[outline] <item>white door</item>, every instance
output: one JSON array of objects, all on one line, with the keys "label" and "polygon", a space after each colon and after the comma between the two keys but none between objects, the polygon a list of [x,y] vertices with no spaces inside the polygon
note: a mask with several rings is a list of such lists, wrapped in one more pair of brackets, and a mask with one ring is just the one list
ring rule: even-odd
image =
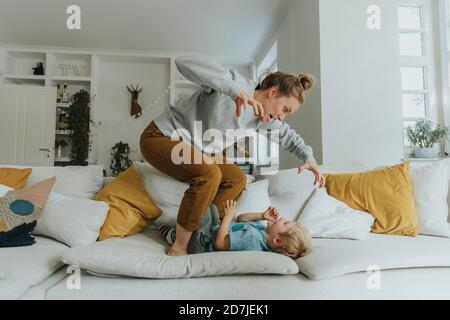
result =
[{"label": "white door", "polygon": [[54,160],[55,125],[56,117],[56,87],[50,87],[31,86],[21,85],[0,85],[0,164],[11,164],[31,166],[54,166]]}]

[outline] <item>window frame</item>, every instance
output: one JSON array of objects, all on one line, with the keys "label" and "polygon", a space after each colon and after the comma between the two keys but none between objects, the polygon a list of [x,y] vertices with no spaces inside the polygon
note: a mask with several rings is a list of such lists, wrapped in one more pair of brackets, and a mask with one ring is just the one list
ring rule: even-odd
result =
[{"label": "window frame", "polygon": [[[399,20],[397,24],[398,35],[405,33],[420,33],[422,36],[422,56],[404,56],[400,55],[400,37],[398,38],[399,44],[399,50],[400,68],[411,67],[422,67],[424,71],[424,90],[404,90],[402,85],[400,91],[402,106],[402,115],[403,113],[403,94],[419,94],[425,96],[425,118],[438,123],[439,113],[440,99],[439,101],[437,74],[438,60],[436,54],[439,43],[437,33],[436,22],[438,16],[435,4],[433,0],[402,0],[397,3],[397,19],[399,19],[398,9],[401,7],[421,7],[421,28],[417,29],[410,29],[400,28]],[[404,132],[405,126],[405,122],[414,122],[422,117],[405,117],[403,114],[402,120],[404,148],[404,152],[408,157],[413,153],[415,148],[407,144]]]},{"label": "window frame", "polygon": [[[439,44],[439,50],[437,50],[437,57],[439,64],[437,70],[439,82],[438,81],[440,94],[439,95],[441,105],[439,117],[440,123],[443,125],[450,126],[450,47],[450,0],[438,0],[435,4],[435,11],[437,15],[436,23],[437,37]],[[450,149],[450,142],[448,140],[442,144],[443,151]]]}]

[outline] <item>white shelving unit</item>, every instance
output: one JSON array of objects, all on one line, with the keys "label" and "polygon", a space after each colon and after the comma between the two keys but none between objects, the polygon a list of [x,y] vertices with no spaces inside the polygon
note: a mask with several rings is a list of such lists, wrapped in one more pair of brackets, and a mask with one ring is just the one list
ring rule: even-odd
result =
[{"label": "white shelving unit", "polygon": [[[48,49],[39,50],[34,48],[8,48],[3,50],[3,58],[1,71],[0,83],[54,87],[67,83],[70,96],[82,89],[88,91],[92,97],[93,91],[92,66],[92,61],[93,53],[86,52],[64,51],[59,51]],[[57,125],[60,111],[66,112],[70,104],[58,104],[56,110],[57,116],[55,126],[55,132],[56,140],[62,139],[67,140],[70,131],[58,129]],[[56,157],[56,147],[55,150],[55,164],[63,165],[65,163],[69,163],[68,155],[70,151],[70,146],[62,147],[62,157]],[[37,62],[42,62],[44,66],[44,75],[33,75],[33,67],[35,67]],[[88,162],[93,162],[93,158],[91,154]]]},{"label": "white shelving unit", "polygon": [[[146,63],[167,64],[169,72],[170,93],[169,104],[176,104],[201,87],[185,79],[178,71],[175,64],[175,58],[182,53],[126,52],[114,50],[90,50],[44,47],[24,47],[9,46],[0,48],[0,83],[7,84],[30,85],[54,87],[67,83],[70,96],[82,89],[88,91],[91,96],[91,117],[94,122],[100,121],[103,115],[95,113],[96,95],[98,86],[97,79],[98,69],[103,62],[120,63]],[[249,60],[223,59],[215,57],[214,59],[225,65],[232,67],[248,77],[253,77],[254,62]],[[91,136],[92,149],[89,153],[88,164],[97,164],[98,159],[97,150],[97,142],[95,136]],[[69,162],[68,156],[70,149],[66,146],[62,151],[61,157],[57,157],[57,151],[55,147],[55,165],[62,165]],[[36,66],[36,62],[43,62],[45,75],[33,75],[32,68]],[[55,123],[55,131],[56,139],[67,139],[69,132],[65,130],[58,130]],[[58,104],[55,113],[67,111],[70,104]]]}]

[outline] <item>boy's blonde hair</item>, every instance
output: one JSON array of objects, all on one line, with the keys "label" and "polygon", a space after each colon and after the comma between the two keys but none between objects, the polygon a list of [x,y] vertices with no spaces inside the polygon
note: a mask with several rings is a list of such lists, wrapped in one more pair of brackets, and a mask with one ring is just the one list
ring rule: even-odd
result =
[{"label": "boy's blonde hair", "polygon": [[281,254],[288,256],[294,259],[307,255],[311,250],[311,236],[309,231],[302,225],[296,222],[287,232],[280,234],[280,237],[283,241],[283,246],[276,249],[276,251]]}]

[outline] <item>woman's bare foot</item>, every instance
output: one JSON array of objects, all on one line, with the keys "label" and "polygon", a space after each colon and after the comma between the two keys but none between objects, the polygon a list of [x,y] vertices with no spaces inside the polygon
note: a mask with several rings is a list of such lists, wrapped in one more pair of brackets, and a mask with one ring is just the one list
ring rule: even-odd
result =
[{"label": "woman's bare foot", "polygon": [[166,254],[170,256],[182,256],[187,255],[187,250],[180,247],[175,243],[167,250]]},{"label": "woman's bare foot", "polygon": [[183,256],[188,254],[187,251],[188,244],[192,234],[192,231],[189,231],[184,228],[178,224],[176,226],[176,239],[172,246],[167,250],[166,254],[170,256]]}]

